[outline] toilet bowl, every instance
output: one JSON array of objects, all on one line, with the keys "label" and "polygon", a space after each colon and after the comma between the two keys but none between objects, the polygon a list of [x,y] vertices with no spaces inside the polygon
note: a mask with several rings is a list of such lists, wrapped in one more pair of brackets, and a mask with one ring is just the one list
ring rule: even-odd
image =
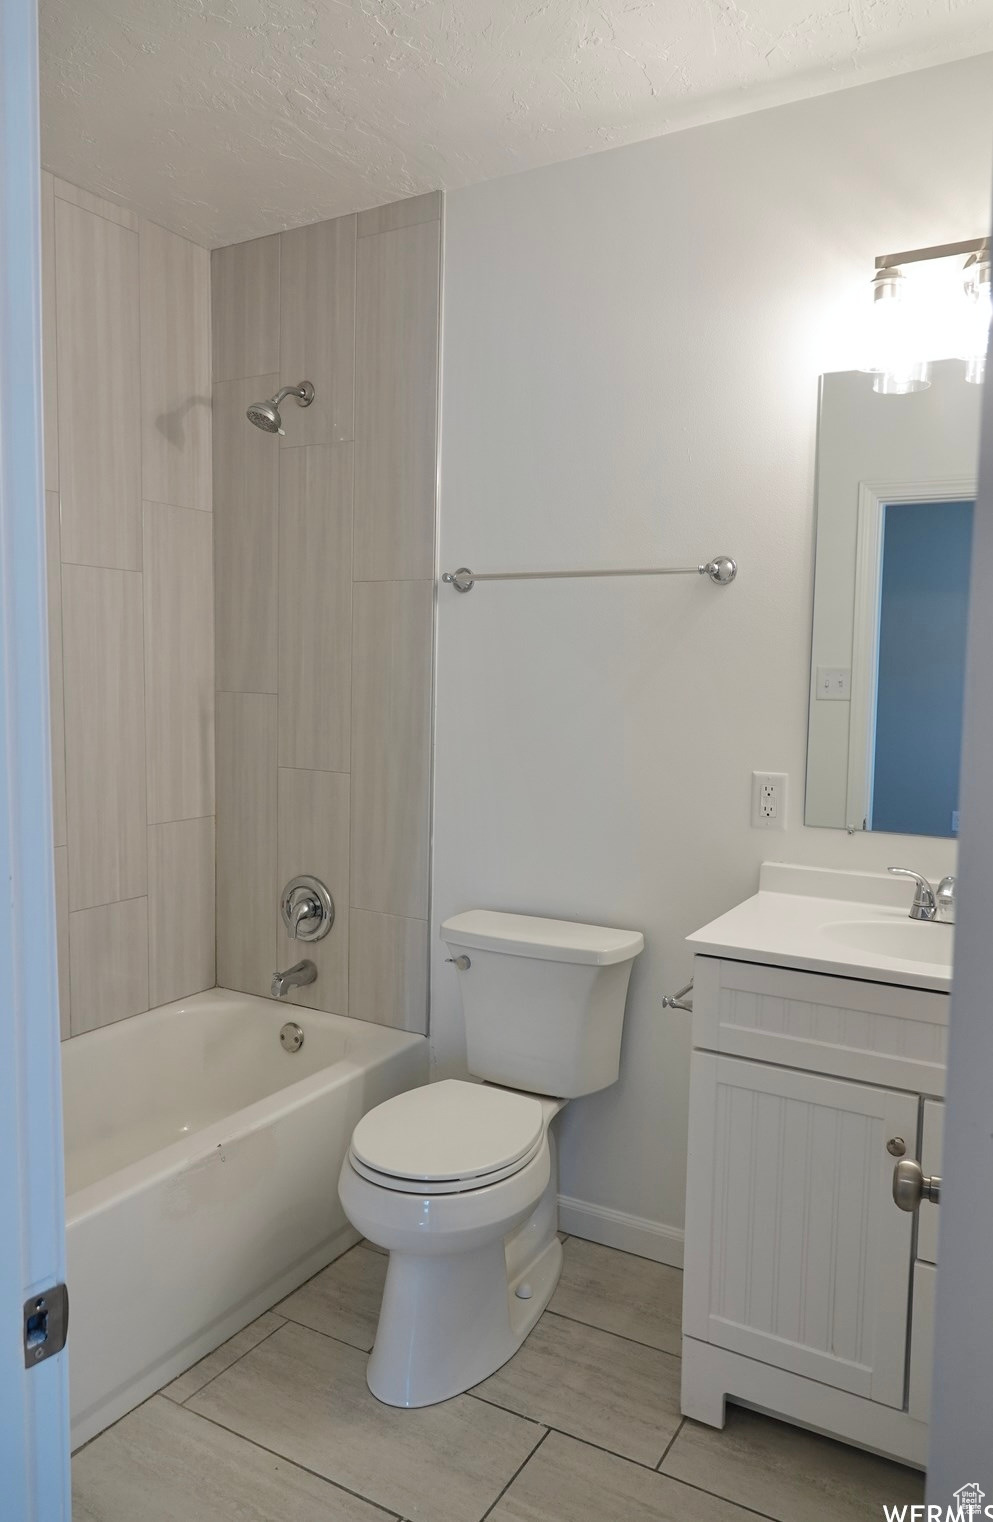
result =
[{"label": "toilet bowl", "polygon": [[645,945],[641,933],[477,909],[451,918],[441,927],[458,971],[466,1024],[468,1068],[482,1083],[449,1078],[397,1096],[368,1112],[355,1128],[339,1180],[340,1201],[355,1228],[390,1254],[376,1339],[366,1371],[369,1389],[386,1404],[415,1408],[443,1401],[482,1381],[515,1353],[549,1302],[561,1270],[562,1252],[557,1233],[557,1168],[553,1121],[570,1098],[605,1088],[618,1077],[622,1023],[632,961]]},{"label": "toilet bowl", "polygon": [[371,1393],[387,1404],[410,1407],[432,1404],[458,1394],[489,1375],[515,1353],[550,1299],[562,1265],[556,1213],[557,1175],[550,1124],[564,1102],[456,1080],[448,1080],[402,1094],[371,1111],[357,1127],[338,1182],[342,1205],[355,1228],[390,1255],[376,1340],[366,1374]]}]

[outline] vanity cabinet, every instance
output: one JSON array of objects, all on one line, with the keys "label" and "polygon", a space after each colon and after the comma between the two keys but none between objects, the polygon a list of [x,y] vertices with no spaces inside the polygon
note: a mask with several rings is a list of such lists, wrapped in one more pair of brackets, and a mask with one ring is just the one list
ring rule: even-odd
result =
[{"label": "vanity cabinet", "polygon": [[940,1171],[940,1130],[949,998],[944,993],[698,954],[695,967],[684,1296],[684,1411],[719,1426],[729,1396],[913,1463],[925,1463],[937,1210],[925,1204],[918,1218],[895,1207],[891,1191],[896,1154],[921,1158],[926,1171]]}]

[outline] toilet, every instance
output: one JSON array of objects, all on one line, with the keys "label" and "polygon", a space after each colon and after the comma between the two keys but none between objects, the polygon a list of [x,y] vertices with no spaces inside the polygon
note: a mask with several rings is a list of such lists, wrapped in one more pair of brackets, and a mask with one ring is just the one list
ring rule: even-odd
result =
[{"label": "toilet", "polygon": [[384,1404],[423,1407],[449,1398],[485,1379],[516,1352],[548,1303],[560,1275],[562,1252],[557,1233],[558,1183],[553,1120],[570,1099],[608,1087],[618,1078],[622,1025],[632,962],[645,946],[641,932],[474,909],[448,919],[441,928],[457,971],[464,1010],[468,1070],[482,1083],[447,1079],[398,1095],[366,1113],[354,1130],[338,1184],[342,1206],[354,1227],[390,1255],[376,1339],[366,1372],[369,1389]]}]

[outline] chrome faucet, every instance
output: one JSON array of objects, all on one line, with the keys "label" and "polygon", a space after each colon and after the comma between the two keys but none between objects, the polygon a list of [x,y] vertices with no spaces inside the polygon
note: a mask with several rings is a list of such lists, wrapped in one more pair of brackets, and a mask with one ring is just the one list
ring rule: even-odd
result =
[{"label": "chrome faucet", "polygon": [[304,959],[285,971],[273,973],[271,993],[274,998],[283,998],[294,987],[307,986],[317,979],[317,968],[311,960]]},{"label": "chrome faucet", "polygon": [[949,875],[944,877],[935,890],[927,878],[913,870],[891,865],[888,869],[891,874],[908,876],[915,880],[917,886],[909,914],[910,918],[919,921],[951,924],[955,923],[956,893],[956,877]]}]

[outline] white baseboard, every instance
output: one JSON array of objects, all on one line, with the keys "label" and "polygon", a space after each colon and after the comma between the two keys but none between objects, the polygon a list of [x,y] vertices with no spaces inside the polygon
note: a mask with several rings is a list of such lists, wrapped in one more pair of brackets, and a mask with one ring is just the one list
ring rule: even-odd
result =
[{"label": "white baseboard", "polygon": [[675,1267],[683,1268],[684,1230],[631,1214],[566,1196],[559,1195],[559,1228],[568,1235],[573,1235]]}]

